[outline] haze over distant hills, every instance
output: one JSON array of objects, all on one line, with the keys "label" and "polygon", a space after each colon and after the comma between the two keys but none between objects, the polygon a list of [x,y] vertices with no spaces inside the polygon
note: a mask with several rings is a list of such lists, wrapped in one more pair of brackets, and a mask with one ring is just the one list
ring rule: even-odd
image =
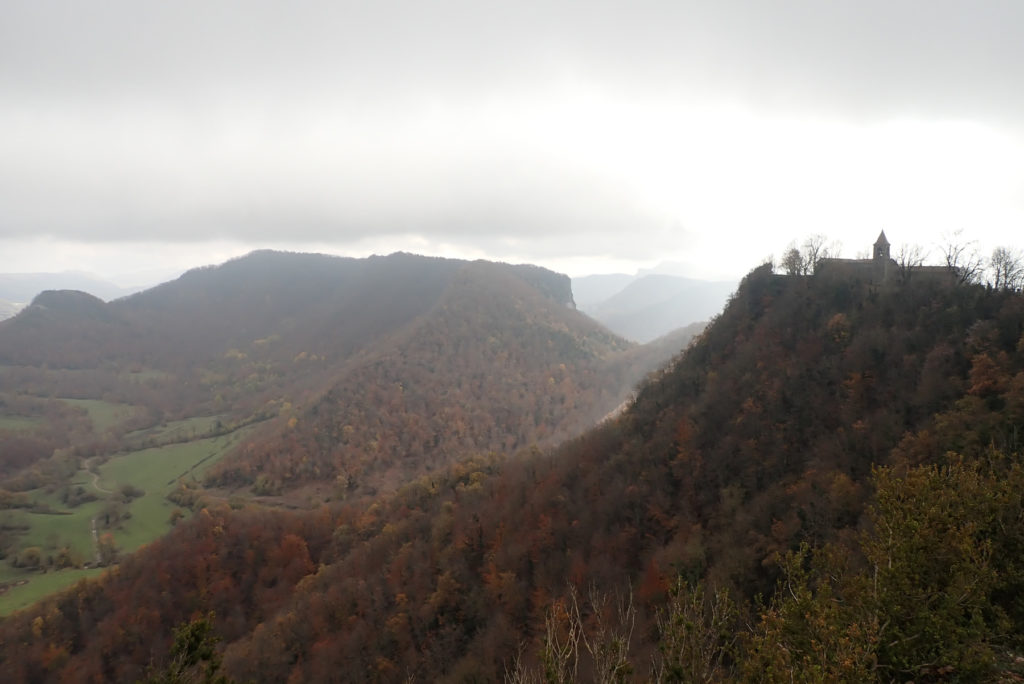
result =
[{"label": "haze over distant hills", "polygon": [[[618,335],[637,342],[645,343],[672,331],[709,318],[721,311],[728,296],[736,288],[734,281],[705,281],[686,277],[684,266],[676,264],[661,264],[651,269],[643,269],[634,274],[601,274],[578,277],[571,280],[572,294],[576,307],[602,323]],[[125,287],[101,276],[86,273],[69,271],[56,273],[0,273],[0,321],[11,317],[44,290],[76,290],[86,292],[108,302],[145,290],[147,286]]]},{"label": "haze over distant hills", "polygon": [[116,299],[142,290],[144,287],[123,287],[100,277],[86,273],[69,271],[56,273],[0,273],[0,299],[25,304],[31,301],[36,295],[45,290],[78,290],[87,292],[106,301]]},{"label": "haze over distant hills", "polygon": [[0,320],[3,320],[16,314],[24,305],[0,299]]},{"label": "haze over distant hills", "polygon": [[[735,290],[737,283],[733,281],[708,281],[689,278],[669,272],[640,271],[636,275],[618,274],[604,274],[579,277],[572,280],[573,291],[577,307],[605,325],[616,334],[641,343],[649,342],[671,331],[699,321],[704,321],[721,312],[730,294]],[[678,270],[669,265],[665,265],[664,271]]]},{"label": "haze over distant hills", "polygon": [[143,287],[123,287],[97,276],[86,273],[69,271],[54,273],[0,273],[0,320],[9,318],[26,305],[38,294],[47,290],[75,290],[87,292],[107,302],[140,291]]}]

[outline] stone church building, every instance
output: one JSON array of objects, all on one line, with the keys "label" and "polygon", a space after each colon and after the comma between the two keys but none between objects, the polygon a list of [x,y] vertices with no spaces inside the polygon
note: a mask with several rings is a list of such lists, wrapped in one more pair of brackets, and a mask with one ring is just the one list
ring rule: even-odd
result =
[{"label": "stone church building", "polygon": [[911,276],[915,277],[922,276],[947,280],[955,280],[955,275],[952,270],[945,266],[924,266],[902,267],[891,257],[891,246],[883,230],[879,235],[873,246],[872,257],[868,259],[825,258],[820,260],[815,267],[815,274],[837,277],[852,278],[877,283],[888,283],[906,279]]}]

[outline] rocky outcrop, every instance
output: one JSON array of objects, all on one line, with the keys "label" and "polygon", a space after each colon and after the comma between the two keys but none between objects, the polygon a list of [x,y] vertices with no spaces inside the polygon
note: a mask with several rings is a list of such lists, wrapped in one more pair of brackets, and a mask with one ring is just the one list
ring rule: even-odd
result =
[{"label": "rocky outcrop", "polygon": [[520,265],[515,267],[517,275],[523,280],[543,294],[565,307],[575,309],[576,307],[573,296],[570,278],[566,275],[555,272],[545,268],[532,265]]}]

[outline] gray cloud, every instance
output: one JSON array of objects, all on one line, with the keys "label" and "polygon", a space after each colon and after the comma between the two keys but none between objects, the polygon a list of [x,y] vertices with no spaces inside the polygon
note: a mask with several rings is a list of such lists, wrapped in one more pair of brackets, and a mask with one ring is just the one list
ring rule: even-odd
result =
[{"label": "gray cloud", "polygon": [[959,119],[992,123],[1024,138],[1024,79],[1024,4],[1011,0],[979,3],[926,0],[743,2],[375,2],[208,2],[142,3],[135,0],[60,2],[9,0],[0,5],[0,239],[39,235],[91,241],[236,239],[346,242],[385,235],[422,235],[431,240],[546,253],[641,254],[669,222],[619,174],[622,156],[602,153],[610,140],[629,140],[643,117],[584,133],[586,109],[568,107],[568,120],[548,121],[545,105],[580,83],[614,101],[653,100],[698,105],[709,100],[731,102],[771,115],[799,114],[860,123],[898,118]]},{"label": "gray cloud", "polygon": [[509,3],[449,2],[210,2],[142,3],[126,0],[84,3],[7,1],[0,11],[0,77],[7,93],[68,96],[187,98],[292,96],[313,91],[394,101],[420,94],[455,96],[468,91],[537,82],[565,70],[597,79],[652,88],[715,90],[776,104],[797,103],[884,111],[942,110],[955,115],[996,115],[1021,106],[1024,52],[1018,29],[1024,24],[1024,6],[1015,1],[873,0],[822,3],[813,0],[686,2],[531,2]]}]

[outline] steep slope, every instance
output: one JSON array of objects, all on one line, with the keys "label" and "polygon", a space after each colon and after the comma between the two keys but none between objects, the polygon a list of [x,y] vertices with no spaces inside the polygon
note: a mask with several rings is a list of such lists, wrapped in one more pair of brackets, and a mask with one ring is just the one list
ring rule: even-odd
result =
[{"label": "steep slope", "polygon": [[[280,418],[288,427],[274,427],[277,436],[254,441],[218,469],[211,478],[220,486],[259,481],[259,490],[270,492],[307,480],[337,480],[350,493],[367,486],[372,492],[383,486],[391,489],[417,475],[479,452],[510,452],[527,446],[550,444],[589,428],[627,394],[652,358],[669,357],[671,350],[636,351],[631,360],[617,358],[630,346],[571,308],[571,297],[563,282],[537,270],[478,262],[461,266],[429,312],[399,334],[381,341],[340,369],[329,391],[297,412]],[[551,287],[535,287],[546,280]]]},{"label": "steep slope", "polygon": [[[646,631],[674,576],[701,578],[745,596],[770,592],[778,573],[776,555],[808,542],[843,539],[861,524],[873,464],[943,462],[948,447],[978,457],[990,443],[1014,449],[1014,426],[1024,421],[1024,361],[1021,357],[1024,305],[1020,296],[925,284],[883,291],[856,284],[782,278],[760,271],[751,275],[724,315],[686,355],[640,393],[633,407],[616,423],[601,428],[553,453],[498,468],[481,463],[468,465],[449,479],[430,480],[403,492],[389,508],[368,514],[354,511],[339,527],[340,556],[297,593],[287,613],[227,649],[228,663],[243,677],[315,676],[347,662],[366,672],[383,664],[457,682],[469,673],[498,678],[523,639],[542,632],[542,616],[568,583],[612,593],[632,585]],[[652,643],[641,636],[633,662],[645,662]],[[1006,379],[994,389],[980,381],[988,375]],[[301,629],[289,616],[305,616]]]},{"label": "steep slope", "polygon": [[[0,553],[15,565],[0,577],[0,614],[59,582],[71,583],[82,564],[96,562],[101,533],[111,532],[115,544],[132,549],[168,531],[187,507],[197,511],[208,500],[244,501],[258,495],[263,505],[312,506],[321,501],[352,500],[392,491],[420,475],[440,470],[468,455],[549,445],[585,430],[621,403],[638,380],[674,351],[668,347],[636,348],[575,310],[567,277],[536,267],[427,258],[404,254],[360,260],[311,255],[259,252],[217,267],[198,269],[154,289],[109,304],[82,292],[44,292],[19,316],[0,325],[0,505],[17,506],[0,532]],[[93,509],[113,510],[96,534],[91,528]],[[172,470],[171,462],[180,463],[171,480],[150,478],[149,472]],[[36,571],[69,567],[76,568],[45,579]],[[142,498],[121,497],[120,491],[143,491]]]},{"label": "steep slope", "polygon": [[[4,473],[50,456],[58,446],[80,462],[131,447],[125,437],[170,422],[213,417],[220,430],[258,423],[239,453],[211,476],[215,484],[272,493],[313,481],[322,483],[320,497],[371,493],[476,452],[549,444],[581,431],[619,404],[640,378],[675,351],[662,345],[627,350],[630,346],[575,310],[568,278],[542,268],[422,257],[406,254],[354,259],[308,254],[257,252],[219,266],[196,269],[153,289],[108,304],[83,292],[46,292],[13,319],[0,323],[0,377],[21,396],[19,424],[37,426],[34,437],[0,428],[0,443],[25,443]],[[65,425],[67,415],[45,405],[44,396],[120,404],[130,418],[88,432]],[[45,467],[33,475],[0,485],[21,489],[52,479]]]},{"label": "steep slope", "polygon": [[[634,662],[647,662],[652,649],[653,618],[674,576],[705,579],[745,596],[770,590],[778,571],[776,553],[810,542],[851,538],[871,495],[869,475],[874,464],[944,463],[949,448],[976,459],[992,446],[1017,454],[1024,411],[1024,301],[1020,295],[923,282],[885,289],[854,282],[779,277],[762,267],[748,276],[724,313],[687,352],[646,385],[625,415],[556,450],[502,463],[477,458],[418,481],[376,504],[295,516],[211,511],[136,556],[114,575],[10,620],[0,628],[3,666],[27,679],[86,678],[90,672],[128,682],[167,649],[171,626],[207,609],[216,611],[216,630],[226,641],[225,664],[232,675],[266,681],[344,679],[499,680],[523,643],[544,633],[544,616],[570,584],[611,593],[631,586],[639,612],[631,652]],[[279,531],[268,536],[254,533],[264,527]]]}]

